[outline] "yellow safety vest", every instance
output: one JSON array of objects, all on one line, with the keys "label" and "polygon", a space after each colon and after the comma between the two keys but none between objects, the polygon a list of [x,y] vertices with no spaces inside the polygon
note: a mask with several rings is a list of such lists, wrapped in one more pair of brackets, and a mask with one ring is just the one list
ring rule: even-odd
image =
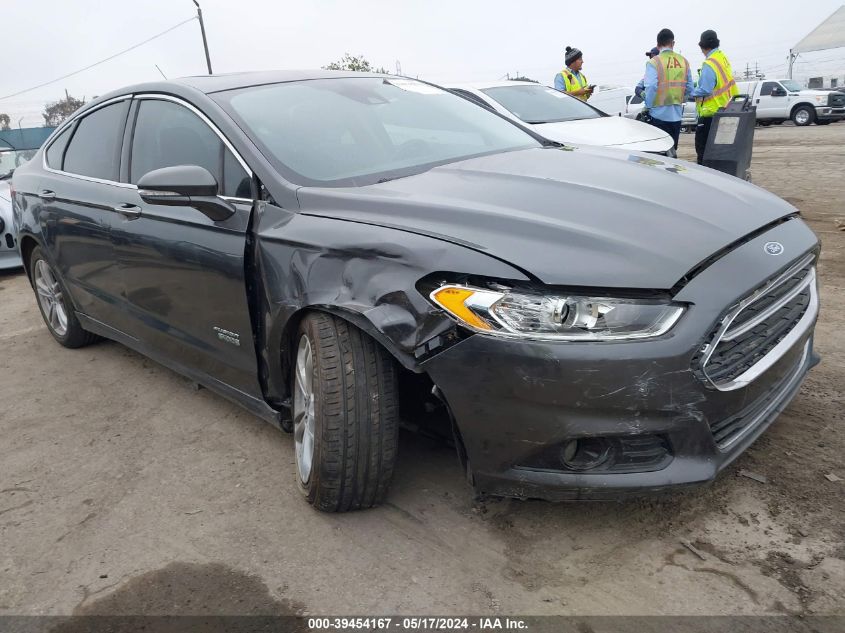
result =
[{"label": "yellow safety vest", "polygon": [[726,106],[739,92],[735,82],[730,63],[724,54],[719,50],[712,53],[704,62],[714,70],[716,77],[716,84],[711,94],[697,99],[697,111],[699,117],[705,118],[714,116],[718,111]]},{"label": "yellow safety vest", "polygon": [[684,103],[684,98],[687,85],[687,80],[689,69],[689,63],[684,57],[669,50],[664,50],[659,55],[652,58],[649,62],[657,71],[658,83],[657,91],[653,106],[660,106],[679,105]]},{"label": "yellow safety vest", "polygon": [[[567,67],[562,70],[560,74],[562,75],[564,81],[565,89],[567,93],[583,88],[585,88],[589,85],[587,79],[583,73],[579,73],[577,75]],[[588,99],[588,95],[583,94],[576,97],[585,101]]]}]

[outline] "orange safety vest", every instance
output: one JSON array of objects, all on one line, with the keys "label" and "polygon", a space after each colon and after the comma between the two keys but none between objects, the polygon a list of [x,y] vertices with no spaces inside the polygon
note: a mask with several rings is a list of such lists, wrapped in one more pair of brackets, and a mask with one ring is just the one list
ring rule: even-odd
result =
[{"label": "orange safety vest", "polygon": [[670,50],[664,50],[659,55],[652,58],[649,62],[657,71],[658,85],[657,91],[653,106],[683,105],[687,84],[687,79],[689,72],[689,63],[684,57]]}]

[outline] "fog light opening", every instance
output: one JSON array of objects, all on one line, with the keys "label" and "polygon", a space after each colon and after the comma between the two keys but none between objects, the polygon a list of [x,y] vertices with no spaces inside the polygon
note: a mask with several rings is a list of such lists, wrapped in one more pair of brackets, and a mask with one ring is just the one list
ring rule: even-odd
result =
[{"label": "fog light opening", "polygon": [[560,452],[560,458],[563,465],[570,470],[585,471],[600,467],[606,463],[611,456],[612,446],[605,438],[579,438],[566,442]]}]

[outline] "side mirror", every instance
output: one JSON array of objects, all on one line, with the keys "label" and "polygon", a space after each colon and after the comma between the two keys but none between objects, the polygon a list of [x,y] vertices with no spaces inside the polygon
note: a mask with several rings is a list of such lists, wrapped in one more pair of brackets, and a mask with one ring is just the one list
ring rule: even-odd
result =
[{"label": "side mirror", "polygon": [[145,203],[169,206],[189,206],[195,208],[214,221],[226,220],[235,213],[235,207],[218,197],[219,186],[214,176],[205,168],[194,165],[181,165],[153,170],[141,177],[137,184],[140,196]]},{"label": "side mirror", "polygon": [[776,97],[782,97],[787,95],[786,91],[782,88],[778,86],[772,88],[771,96]]}]

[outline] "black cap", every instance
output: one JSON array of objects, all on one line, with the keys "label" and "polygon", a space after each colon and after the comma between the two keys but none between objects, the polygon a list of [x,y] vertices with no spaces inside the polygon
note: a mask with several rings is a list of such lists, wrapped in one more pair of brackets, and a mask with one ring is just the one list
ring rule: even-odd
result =
[{"label": "black cap", "polygon": [[701,35],[699,43],[699,46],[706,49],[711,49],[718,48],[720,44],[720,41],[717,34],[714,30],[705,30]]},{"label": "black cap", "polygon": [[579,49],[567,46],[565,53],[565,62],[567,66],[574,62],[578,59],[582,57],[582,53]]}]

